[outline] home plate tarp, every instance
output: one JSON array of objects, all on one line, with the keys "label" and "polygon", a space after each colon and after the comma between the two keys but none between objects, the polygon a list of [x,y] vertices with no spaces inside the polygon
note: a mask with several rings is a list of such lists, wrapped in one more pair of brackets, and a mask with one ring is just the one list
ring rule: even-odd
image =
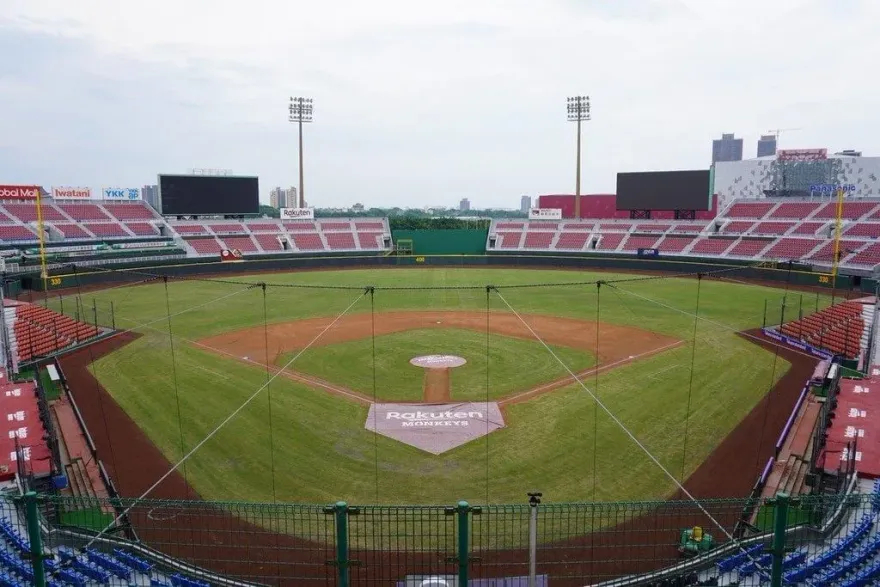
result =
[{"label": "home plate tarp", "polygon": [[475,403],[423,404],[397,404],[387,403],[371,405],[365,425],[366,429],[410,445],[435,455],[443,453],[504,427],[504,419],[496,402],[480,402]]}]

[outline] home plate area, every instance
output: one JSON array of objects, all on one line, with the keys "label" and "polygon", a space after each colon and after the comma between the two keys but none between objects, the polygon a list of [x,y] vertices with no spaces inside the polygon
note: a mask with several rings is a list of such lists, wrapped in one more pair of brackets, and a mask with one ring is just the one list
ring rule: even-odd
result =
[{"label": "home plate area", "polygon": [[371,405],[365,425],[366,429],[430,453],[438,455],[504,427],[503,416],[496,402],[480,402],[476,403],[413,404],[384,403]]}]

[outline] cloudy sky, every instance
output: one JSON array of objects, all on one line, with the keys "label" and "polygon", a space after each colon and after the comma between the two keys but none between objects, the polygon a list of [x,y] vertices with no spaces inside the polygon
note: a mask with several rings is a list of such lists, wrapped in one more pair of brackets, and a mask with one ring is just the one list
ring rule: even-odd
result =
[{"label": "cloudy sky", "polygon": [[565,97],[574,94],[590,94],[595,118],[584,127],[584,193],[613,192],[617,171],[707,167],[713,137],[731,131],[746,138],[746,157],[754,156],[757,136],[773,128],[800,128],[782,135],[782,147],[858,148],[871,155],[880,152],[880,82],[870,63],[880,54],[880,3],[876,0],[414,0],[325,1],[129,0],[0,0],[0,183],[129,187],[154,182],[157,173],[185,172],[191,168],[228,168],[239,174],[259,174],[263,201],[272,186],[297,183],[296,128],[287,122],[287,97],[301,94],[315,99],[314,123],[306,127],[306,196],[312,206],[453,204],[467,196],[475,206],[518,207],[519,195],[574,192],[575,128],[565,117]]}]

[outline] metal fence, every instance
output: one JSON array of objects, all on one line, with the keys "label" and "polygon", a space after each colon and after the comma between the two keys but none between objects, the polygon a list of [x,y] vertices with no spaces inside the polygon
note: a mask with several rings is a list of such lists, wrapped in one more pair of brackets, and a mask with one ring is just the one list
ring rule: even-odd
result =
[{"label": "metal fence", "polygon": [[[72,573],[121,585],[395,585],[408,587],[433,577],[437,586],[509,587],[533,585],[657,585],[661,584],[822,585],[880,576],[880,530],[876,527],[880,490],[862,481],[860,493],[760,500],[751,524],[741,536],[731,537],[747,501],[727,500],[570,504],[543,504],[534,496],[531,503],[474,507],[464,502],[445,506],[378,506],[263,504],[183,501],[92,499],[29,495],[4,501],[0,531],[9,548],[0,553],[0,572],[30,572],[33,585],[60,583]],[[694,538],[695,525],[705,533],[702,541]]]}]

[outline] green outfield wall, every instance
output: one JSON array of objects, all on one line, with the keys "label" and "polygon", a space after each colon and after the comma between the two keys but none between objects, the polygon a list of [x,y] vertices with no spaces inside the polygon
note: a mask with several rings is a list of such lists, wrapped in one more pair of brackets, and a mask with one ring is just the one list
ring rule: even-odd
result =
[{"label": "green outfield wall", "polygon": [[392,238],[395,243],[401,240],[411,240],[413,244],[413,255],[481,255],[485,253],[488,234],[488,229],[450,229],[448,230],[392,230]]}]

